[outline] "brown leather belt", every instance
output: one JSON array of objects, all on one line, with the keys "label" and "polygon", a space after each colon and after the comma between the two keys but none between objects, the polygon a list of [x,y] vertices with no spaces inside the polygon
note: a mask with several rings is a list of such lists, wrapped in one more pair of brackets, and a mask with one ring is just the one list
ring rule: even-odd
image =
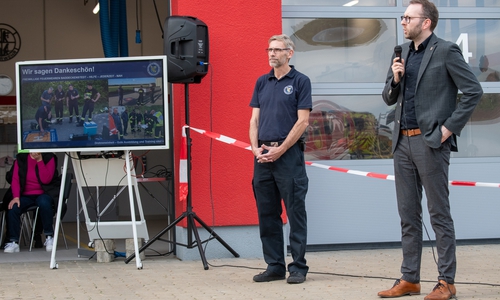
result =
[{"label": "brown leather belt", "polygon": [[401,132],[402,135],[410,137],[419,135],[421,134],[421,130],[418,128],[414,129],[402,129]]}]

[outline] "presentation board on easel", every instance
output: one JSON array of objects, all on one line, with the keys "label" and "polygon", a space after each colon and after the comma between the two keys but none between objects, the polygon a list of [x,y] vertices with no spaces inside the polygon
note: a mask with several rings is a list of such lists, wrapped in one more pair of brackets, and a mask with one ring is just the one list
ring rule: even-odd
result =
[{"label": "presentation board on easel", "polygon": [[[115,152],[124,151],[127,158],[132,150],[157,150],[169,148],[170,101],[168,101],[167,60],[165,55],[150,56],[26,61],[16,62],[16,96],[18,152],[66,152],[62,176],[65,178],[70,158],[74,168],[78,192],[90,240],[135,238],[135,251],[138,252],[137,241],[139,237],[149,240],[134,170],[130,159],[110,159],[104,163],[105,157],[83,160],[77,157],[77,152],[88,151],[100,152],[107,151]],[[120,186],[120,193],[128,188],[131,213],[131,221],[112,221],[90,220],[83,190],[93,189],[98,191],[100,186]],[[67,99],[77,107],[85,102],[83,112],[87,111],[85,107],[89,106],[89,115],[63,117],[54,122],[55,118],[50,119],[51,108],[56,102],[52,93],[53,87],[62,88]],[[141,108],[141,121],[130,123],[128,114],[136,113],[133,108],[137,106]],[[58,208],[55,231],[59,232],[61,209]],[[140,134],[126,135],[128,124],[132,131],[136,128]],[[51,261],[51,268],[55,267],[55,256],[56,248],[54,246]],[[140,219],[136,221],[135,206],[139,211]],[[53,240],[57,246],[57,234]],[[76,126],[67,126],[74,121]],[[41,101],[36,95],[43,95]],[[56,124],[65,124],[65,126],[53,126]],[[62,203],[61,195],[58,204]],[[71,151],[71,159],[67,153]],[[64,190],[63,183],[60,191]]]}]

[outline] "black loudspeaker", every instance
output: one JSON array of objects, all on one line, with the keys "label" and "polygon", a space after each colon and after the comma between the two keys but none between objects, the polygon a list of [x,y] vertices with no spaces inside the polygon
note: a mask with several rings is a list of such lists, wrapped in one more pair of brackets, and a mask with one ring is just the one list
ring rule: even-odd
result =
[{"label": "black loudspeaker", "polygon": [[170,16],[165,20],[166,36],[164,39],[164,53],[167,57],[168,78],[168,82],[173,83],[200,83],[202,78],[207,74],[208,70],[209,49],[208,28],[206,24],[197,18],[188,16]]}]

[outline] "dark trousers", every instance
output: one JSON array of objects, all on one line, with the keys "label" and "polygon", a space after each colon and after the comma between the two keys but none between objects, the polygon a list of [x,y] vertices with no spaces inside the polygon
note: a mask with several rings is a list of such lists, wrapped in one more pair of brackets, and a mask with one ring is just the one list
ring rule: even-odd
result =
[{"label": "dark trousers", "polygon": [[130,119],[130,124],[132,133],[133,131],[134,133],[137,128],[137,125],[138,121],[137,123],[136,119]]},{"label": "dark trousers", "polygon": [[20,219],[21,214],[25,212],[29,208],[33,206],[39,206],[39,211],[40,219],[42,223],[44,232],[46,236],[53,236],[54,232],[53,225],[53,198],[46,194],[35,196],[20,196],[20,208],[18,205],[14,205],[12,209],[8,210],[8,221],[9,237],[11,241],[19,242],[21,224]]},{"label": "dark trousers", "polygon": [[128,126],[128,120],[124,120],[123,123],[123,133],[126,134],[127,134]]},{"label": "dark trousers", "polygon": [[292,257],[293,261],[288,266],[288,272],[299,272],[306,275],[308,271],[305,256],[307,241],[307,218],[305,204],[305,199],[308,188],[308,179],[305,168],[304,155],[299,145],[295,144],[282,155],[277,161],[270,163],[258,163],[256,159],[254,165],[253,189],[257,205],[260,235],[263,249],[264,260],[268,265],[267,270],[274,272],[281,275],[285,275],[286,271],[284,247],[283,222],[281,217],[282,211],[282,198],[284,202],[290,227],[290,233],[289,238]]},{"label": "dark trousers", "polygon": [[61,100],[56,100],[55,105],[55,110],[57,121],[62,121],[63,115],[63,101]]},{"label": "dark trousers", "polygon": [[79,114],[78,101],[76,100],[69,100],[69,106],[68,108],[70,116],[70,121],[74,115],[75,116],[76,116],[78,122],[79,120]]},{"label": "dark trousers", "polygon": [[402,235],[403,263],[401,267],[402,279],[414,283],[420,282],[420,274],[423,236],[422,231],[422,186],[425,191],[432,228],[435,231],[439,278],[453,285],[456,271],[456,247],[454,225],[450,210],[448,182],[448,173],[450,158],[450,142],[446,141],[437,150],[426,145],[421,135],[412,137],[401,136],[394,154],[395,180],[399,215],[401,219]]},{"label": "dark trousers", "polygon": [[119,133],[119,137],[118,137],[120,140],[123,139],[124,133],[122,125],[121,127],[121,122],[120,125],[115,124]]},{"label": "dark trousers", "polygon": [[162,132],[163,126],[161,125],[156,125],[154,129],[154,137],[157,138],[162,138],[163,136]]},{"label": "dark trousers", "polygon": [[87,112],[88,110],[88,120],[89,122],[92,121],[92,111],[93,113],[95,103],[93,101],[89,100],[87,100],[84,105],[83,107],[82,114],[81,119],[82,117],[82,121],[85,121]]}]

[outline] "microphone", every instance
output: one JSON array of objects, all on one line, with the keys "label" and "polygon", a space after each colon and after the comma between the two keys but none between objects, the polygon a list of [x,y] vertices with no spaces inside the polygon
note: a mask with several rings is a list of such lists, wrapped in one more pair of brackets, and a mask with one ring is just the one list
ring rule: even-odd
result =
[{"label": "microphone", "polygon": [[[398,59],[399,62],[401,62],[401,58],[402,48],[400,45],[396,45],[394,49],[395,55]],[[400,78],[401,81],[402,74],[400,71],[399,74],[398,74]]]}]

